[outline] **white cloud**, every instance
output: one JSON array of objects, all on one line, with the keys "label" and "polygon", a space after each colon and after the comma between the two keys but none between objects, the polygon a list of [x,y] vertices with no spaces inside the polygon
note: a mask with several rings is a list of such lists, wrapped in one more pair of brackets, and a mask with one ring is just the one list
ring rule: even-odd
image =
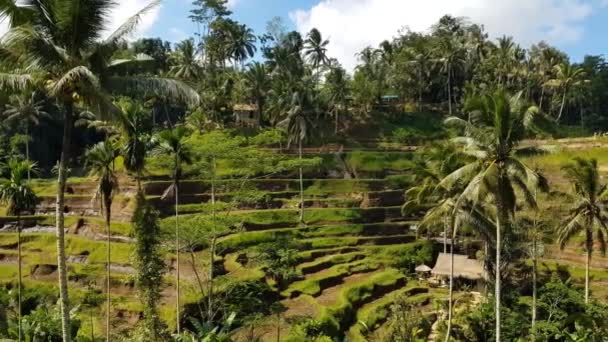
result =
[{"label": "white cloud", "polygon": [[526,46],[543,39],[553,43],[569,43],[577,41],[583,34],[582,22],[591,15],[595,6],[588,0],[427,0],[423,1],[407,0],[323,0],[310,9],[291,12],[290,16],[299,31],[304,33],[315,27],[319,29],[330,40],[329,53],[332,57],[336,57],[351,71],[356,64],[355,54],[368,45],[376,46],[383,40],[395,36],[400,28],[408,27],[415,31],[425,31],[445,14],[468,17],[472,21],[484,25],[492,38],[506,35],[513,36],[517,41]]},{"label": "white cloud", "polygon": [[238,5],[239,1],[240,0],[228,0],[227,5],[228,8],[232,10],[233,9]]}]

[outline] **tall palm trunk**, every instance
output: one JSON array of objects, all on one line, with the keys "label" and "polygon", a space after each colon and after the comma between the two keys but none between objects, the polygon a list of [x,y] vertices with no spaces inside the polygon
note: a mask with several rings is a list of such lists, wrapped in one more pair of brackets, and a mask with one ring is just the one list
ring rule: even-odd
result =
[{"label": "tall palm trunk", "polygon": [[565,90],[563,95],[561,104],[560,111],[557,120],[558,124],[559,123],[561,119],[565,105],[566,95],[567,95],[567,91]]},{"label": "tall palm trunk", "polygon": [[537,255],[537,239],[535,235],[532,242],[533,246],[532,247],[532,269],[533,285],[532,308],[532,320],[531,324],[533,336],[535,335],[535,331],[537,312],[537,262],[538,264]]},{"label": "tall palm trunk", "polygon": [[423,88],[422,82],[423,84],[422,75],[422,69],[421,65],[419,69],[418,90],[418,111],[421,112],[422,112],[422,86]]},{"label": "tall palm trunk", "polygon": [[447,69],[448,73],[448,98],[449,114],[451,117],[452,113],[452,96],[451,77],[451,69],[449,63]]},{"label": "tall palm trunk", "polygon": [[[585,275],[585,303],[587,304],[589,303],[590,281],[589,271],[590,267],[590,259],[591,261],[593,243],[592,238],[592,234],[591,230],[587,230],[586,235],[586,252]],[[589,226],[593,223],[589,222]]]},{"label": "tall palm trunk", "polygon": [[176,329],[178,336],[181,330],[180,323],[180,245],[179,222],[179,211],[178,207],[179,203],[179,186],[177,176],[177,169],[176,172],[176,176],[174,180],[175,202],[175,233],[176,255]]},{"label": "tall palm trunk", "polygon": [[216,160],[214,156],[212,163],[213,173],[211,183],[211,191],[212,213],[212,236],[210,250],[210,255],[209,268],[207,296],[208,302],[208,323],[212,323],[214,314],[213,313],[213,292],[214,270],[214,259],[216,248],[216,210],[215,206],[216,202],[215,193],[216,188],[215,184],[216,170]]},{"label": "tall palm trunk", "polygon": [[[448,227],[450,224],[450,218],[446,216],[446,218],[444,219],[443,242],[443,246],[444,248],[443,253],[446,254],[447,252],[447,241]],[[453,238],[452,240],[452,250],[453,248]]]},{"label": "tall palm trunk", "polygon": [[67,169],[69,158],[73,121],[73,103],[65,102],[64,128],[62,142],[62,150],[59,163],[58,182],[56,202],[56,238],[58,265],[60,296],[60,301],[63,342],[70,342],[71,338],[70,330],[69,303],[68,285],[65,246],[64,215],[65,192],[67,177]]},{"label": "tall palm trunk", "polygon": [[[25,130],[26,136],[26,160],[29,164],[30,161],[29,144],[30,135],[29,134],[29,124],[30,123],[26,122],[26,126]],[[28,182],[32,181],[31,180],[31,171],[29,167],[27,170],[27,174]]]},{"label": "tall palm trunk", "polygon": [[543,85],[541,88],[542,89],[541,91],[541,95],[539,105],[539,110],[543,111],[542,110],[543,102],[544,101],[545,89]]},{"label": "tall palm trunk", "polygon": [[[506,228],[509,222],[507,203],[503,191],[499,190],[496,199],[497,218],[496,223],[496,250],[495,273],[495,304],[496,326],[496,342],[501,342],[501,258],[502,238],[503,226]],[[504,162],[499,162],[499,174],[498,179],[499,189],[503,189],[507,187],[504,184],[508,183]]]},{"label": "tall palm trunk", "polygon": [[495,304],[496,326],[496,342],[500,342],[501,332],[500,328],[501,326],[500,309],[501,311],[501,279],[500,274],[501,252],[500,248],[501,244],[501,221],[499,216],[496,225],[496,254],[495,277]]},{"label": "tall palm trunk", "polygon": [[454,221],[452,218],[451,222],[452,228],[451,226],[452,232],[452,242],[450,250],[450,282],[449,286],[448,307],[448,322],[446,335],[445,342],[449,342],[451,334],[452,323],[453,315],[453,300],[454,278],[454,243],[456,236],[456,228],[454,225]]},{"label": "tall palm trunk", "polygon": [[[302,166],[300,165],[299,170],[299,174],[300,196],[300,223],[304,223],[304,196],[303,175],[303,170]],[[299,141],[299,149],[298,147],[299,158],[300,164],[301,164],[302,160],[302,138],[300,138]]]},{"label": "tall palm trunk", "polygon": [[335,132],[336,136],[338,134],[339,120],[339,110],[336,110],[335,113]]},{"label": "tall palm trunk", "polygon": [[22,229],[21,214],[19,211],[17,214],[17,228],[18,242],[17,240],[18,248],[18,341],[21,342],[22,340],[22,261],[21,238],[21,233]]},{"label": "tall palm trunk", "polygon": [[106,286],[106,311],[106,342],[111,340],[110,334],[111,330],[111,265],[111,200],[105,200],[105,219],[107,239],[107,247],[106,270],[106,279],[107,277]]}]

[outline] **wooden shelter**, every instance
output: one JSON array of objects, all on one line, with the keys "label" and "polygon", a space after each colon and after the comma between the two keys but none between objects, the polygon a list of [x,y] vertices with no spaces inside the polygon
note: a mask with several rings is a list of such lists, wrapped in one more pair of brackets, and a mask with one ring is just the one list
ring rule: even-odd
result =
[{"label": "wooden shelter", "polygon": [[257,128],[260,124],[260,116],[259,111],[256,105],[252,104],[237,104],[233,107],[233,111],[236,125],[243,127]]},{"label": "wooden shelter", "polygon": [[[454,254],[454,278],[457,279],[459,284],[465,284],[477,289],[482,289],[483,287],[486,276],[482,263],[476,259],[471,259],[466,255]],[[440,253],[437,259],[436,263],[431,272],[434,279],[440,283],[444,283],[450,278],[450,267],[451,261],[449,253]]]}]

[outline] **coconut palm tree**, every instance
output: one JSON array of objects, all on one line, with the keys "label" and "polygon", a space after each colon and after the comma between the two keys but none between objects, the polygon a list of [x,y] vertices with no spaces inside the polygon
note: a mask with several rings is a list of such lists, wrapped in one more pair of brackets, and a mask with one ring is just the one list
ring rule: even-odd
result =
[{"label": "coconut palm tree", "polygon": [[7,89],[25,89],[33,83],[39,83],[44,86],[45,91],[62,106],[64,121],[61,156],[58,165],[58,180],[56,207],[57,249],[63,341],[70,342],[69,304],[64,232],[64,199],[72,133],[77,107],[85,107],[105,119],[116,111],[110,100],[110,93],[121,93],[127,95],[143,94],[168,96],[191,104],[199,101],[198,93],[178,80],[134,74],[124,75],[114,72],[111,58],[128,35],[136,29],[143,16],[158,6],[161,0],[154,0],[104,39],[109,15],[116,5],[116,1],[108,0],[87,1],[73,0],[39,1],[0,1],[0,16],[6,19],[10,26],[0,45],[0,62],[6,69],[15,71],[0,74],[0,87]]},{"label": "coconut palm tree", "polygon": [[447,37],[440,40],[438,45],[435,50],[437,57],[436,61],[439,65],[442,71],[446,76],[446,82],[448,101],[449,114],[452,115],[453,89],[453,80],[456,69],[457,71],[465,62],[465,55],[466,51],[459,40],[453,37]]},{"label": "coconut palm tree", "polygon": [[261,118],[264,112],[267,96],[272,86],[270,77],[267,69],[265,65],[255,61],[244,74],[246,87],[250,98],[255,102],[260,118]]},{"label": "coconut palm tree", "polygon": [[[29,147],[30,139],[29,129],[31,124],[36,125],[40,124],[40,119],[45,118],[50,118],[50,115],[43,110],[44,100],[37,101],[36,96],[36,92],[32,92],[27,96],[14,96],[14,104],[8,104],[3,114],[6,122],[12,123],[17,122],[23,123],[25,126],[26,144],[25,142],[26,152],[26,160],[30,162],[30,151]],[[28,182],[31,178],[31,176],[28,172]]]},{"label": "coconut palm tree", "polygon": [[509,232],[519,193],[527,205],[533,208],[537,207],[536,201],[531,189],[546,190],[536,172],[525,165],[517,156],[528,149],[519,149],[518,144],[525,136],[527,130],[533,126],[535,116],[539,115],[537,107],[527,105],[522,101],[522,92],[510,97],[504,91],[500,90],[492,94],[473,98],[469,100],[465,108],[470,113],[469,120],[453,117],[446,119],[446,124],[461,127],[467,134],[457,140],[463,144],[462,152],[474,158],[472,162],[468,163],[444,178],[438,185],[450,189],[465,184],[464,189],[457,199],[454,207],[459,208],[465,203],[476,205],[490,201],[495,209],[495,226],[496,230],[495,241],[496,256],[495,265],[496,341],[500,342],[501,334],[500,328],[501,290],[501,251],[503,234]]},{"label": "coconut palm tree", "polygon": [[329,45],[329,41],[323,39],[321,32],[318,29],[314,28],[308,33],[305,43],[305,48],[304,53],[305,57],[309,60],[313,68],[316,70],[317,84],[319,80],[319,70],[321,66],[328,64],[329,60],[327,56],[327,46]]},{"label": "coconut palm tree", "polygon": [[173,158],[173,170],[172,183],[165,191],[162,197],[164,199],[172,197],[175,199],[175,241],[176,263],[176,323],[177,333],[180,334],[180,240],[179,217],[179,185],[182,175],[182,166],[184,163],[188,164],[192,162],[192,156],[191,151],[185,140],[187,135],[187,130],[183,127],[179,126],[171,130],[166,130],[157,134],[156,141],[158,144],[154,152],[159,155],[170,156]]},{"label": "coconut palm tree", "polygon": [[202,69],[197,58],[193,39],[187,39],[177,44],[174,52],[171,57],[172,65],[169,72],[173,76],[179,79],[188,80],[190,81],[195,80],[201,75]]},{"label": "coconut palm tree", "polygon": [[348,80],[346,70],[339,66],[332,66],[330,71],[327,75],[326,80],[326,86],[329,97],[329,100],[335,120],[335,134],[337,134],[339,129],[339,116],[341,112],[345,112],[347,109],[347,99],[349,90],[347,85]]},{"label": "coconut palm tree", "polygon": [[606,253],[606,237],[608,233],[608,209],[606,199],[606,185],[601,183],[598,167],[597,160],[593,159],[585,159],[576,157],[570,164],[563,167],[565,174],[572,183],[576,200],[568,218],[567,223],[559,228],[558,233],[558,239],[561,249],[565,248],[566,243],[572,239],[575,235],[583,234],[585,239],[584,243],[586,255],[585,280],[585,302],[589,303],[589,268],[595,242],[599,244],[600,251],[604,256]]},{"label": "coconut palm tree", "polygon": [[34,192],[30,186],[27,178],[35,169],[35,165],[27,161],[10,160],[8,164],[8,179],[4,181],[0,182],[0,203],[7,207],[6,215],[13,215],[17,216],[17,239],[18,261],[18,341],[22,341],[22,265],[21,234],[22,228],[21,215],[25,212],[33,212],[37,203],[37,198]]},{"label": "coconut palm tree", "polygon": [[107,237],[106,276],[106,306],[106,340],[110,341],[111,284],[111,208],[114,196],[118,190],[118,179],[114,170],[115,160],[119,156],[119,151],[110,141],[102,142],[95,145],[86,152],[86,165],[90,170],[90,175],[96,178],[97,186],[94,199],[99,202],[102,215],[105,220],[105,225]]},{"label": "coconut palm tree", "polygon": [[236,64],[243,63],[248,58],[252,58],[257,50],[256,43],[257,39],[252,29],[245,25],[241,25],[234,23],[230,28],[228,35],[227,50],[228,55]]},{"label": "coconut palm tree", "polygon": [[545,84],[548,86],[562,91],[562,97],[560,109],[557,118],[557,123],[561,120],[566,101],[566,97],[571,90],[585,83],[589,82],[586,78],[586,73],[582,67],[578,67],[567,62],[565,62],[554,66],[555,78],[550,80]]},{"label": "coconut palm tree", "polygon": [[[289,110],[285,119],[277,124],[286,129],[288,136],[288,144],[290,145],[294,143],[298,143],[298,156],[301,163],[302,161],[302,157],[303,143],[309,138],[311,127],[311,109],[314,102],[309,91],[303,90],[304,91],[294,92],[292,96]],[[304,224],[304,196],[303,173],[303,167],[299,166],[299,173],[300,197],[300,222]]]},{"label": "coconut palm tree", "polygon": [[117,116],[117,120],[121,133],[122,149],[121,153],[124,159],[124,165],[126,170],[134,174],[136,179],[138,192],[142,191],[141,182],[145,165],[145,161],[150,143],[150,134],[151,130],[150,123],[150,115],[141,104],[133,101],[123,100],[117,104],[120,110]]}]

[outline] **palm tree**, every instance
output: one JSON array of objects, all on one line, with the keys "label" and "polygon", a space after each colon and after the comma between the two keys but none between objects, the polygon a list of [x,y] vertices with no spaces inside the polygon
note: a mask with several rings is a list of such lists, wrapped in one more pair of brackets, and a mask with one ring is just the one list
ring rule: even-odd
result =
[{"label": "palm tree", "polygon": [[576,157],[570,164],[563,167],[564,172],[572,183],[574,192],[576,196],[576,201],[571,211],[566,224],[561,227],[558,231],[558,240],[562,249],[565,248],[566,243],[578,234],[584,234],[585,240],[584,244],[586,253],[585,284],[585,302],[589,303],[589,268],[595,242],[597,241],[600,248],[600,252],[604,255],[606,254],[606,234],[608,234],[608,212],[606,198],[606,185],[601,183],[597,162],[595,159],[585,159]]},{"label": "palm tree", "polygon": [[453,89],[453,84],[454,72],[465,62],[464,49],[461,42],[455,38],[449,37],[451,38],[445,38],[440,40],[435,52],[438,57],[437,61],[441,67],[441,71],[446,74],[446,82],[448,101],[449,114],[452,115]]},{"label": "palm tree", "polygon": [[232,25],[229,31],[228,46],[227,45],[228,52],[228,56],[234,60],[235,64],[242,63],[248,58],[252,58],[257,50],[256,43],[257,39],[252,29],[244,25],[237,25]]},{"label": "palm tree", "polygon": [[[293,93],[289,110],[286,118],[278,124],[286,129],[288,136],[288,144],[290,145],[294,143],[298,143],[298,156],[301,164],[302,162],[302,155],[303,143],[309,136],[311,126],[310,113],[311,104],[314,103],[311,98],[311,93],[303,91]],[[300,199],[300,222],[304,224],[304,196],[303,173],[303,168],[300,164],[299,171]]]},{"label": "palm tree", "polygon": [[139,103],[125,100],[118,103],[120,110],[118,114],[118,122],[121,131],[122,147],[121,153],[124,159],[124,166],[127,171],[135,174],[137,184],[138,192],[142,192],[141,181],[145,165],[145,160],[150,143],[150,137],[149,135],[151,130],[148,112],[146,112],[144,107]]},{"label": "palm tree", "polygon": [[309,60],[313,67],[316,71],[317,75],[317,84],[319,79],[319,68],[323,65],[328,65],[327,48],[329,42],[328,40],[324,40],[319,30],[314,27],[308,34],[305,43],[305,49],[304,54]]},{"label": "palm tree", "polygon": [[521,99],[521,92],[510,98],[504,91],[500,90],[493,94],[474,98],[468,101],[466,109],[470,114],[468,121],[453,116],[445,120],[447,124],[464,128],[467,134],[459,139],[463,144],[463,153],[475,158],[443,179],[439,185],[448,190],[465,183],[464,189],[457,199],[455,207],[459,208],[467,202],[477,205],[491,200],[495,209],[495,223],[496,233],[495,240],[496,256],[495,265],[496,341],[500,342],[501,274],[501,258],[502,234],[510,232],[510,224],[515,213],[515,207],[518,193],[523,194],[523,198],[530,207],[537,208],[536,201],[530,189],[537,188],[543,189],[537,173],[516,157],[522,150],[518,148],[518,144],[525,136],[527,129],[531,127],[538,112],[538,107],[528,107]]},{"label": "palm tree", "polygon": [[[10,122],[23,122],[25,126],[26,144],[25,142],[26,152],[26,160],[30,162],[30,152],[29,148],[30,136],[29,134],[30,124],[37,125],[39,124],[41,118],[50,118],[50,115],[43,110],[44,100],[36,101],[36,92],[32,92],[29,96],[16,96],[15,99],[14,104],[10,104],[6,106],[6,110],[4,111],[5,121]],[[28,173],[28,182],[31,178],[30,172]]]},{"label": "palm tree", "polygon": [[327,75],[326,80],[326,85],[329,96],[329,100],[335,119],[335,134],[338,134],[339,124],[339,116],[341,112],[345,112],[347,110],[348,82],[346,70],[339,66],[332,66],[330,71]]},{"label": "palm tree", "polygon": [[268,71],[264,64],[255,61],[250,67],[245,74],[245,83],[250,97],[255,102],[260,118],[261,118],[264,112],[264,108],[266,103],[266,99],[271,87],[271,79],[269,76]]},{"label": "palm tree", "polygon": [[557,119],[557,123],[561,120],[567,96],[570,90],[590,81],[585,79],[586,73],[582,67],[578,67],[567,62],[565,62],[554,66],[555,73],[555,77],[546,83],[547,86],[559,89],[563,92],[560,110]]},{"label": "palm tree", "polygon": [[155,152],[158,154],[167,156],[169,155],[173,157],[173,169],[172,184],[166,190],[162,197],[164,199],[174,196],[175,202],[175,240],[176,262],[176,295],[177,299],[176,308],[176,325],[177,333],[180,334],[180,244],[179,215],[179,185],[182,175],[182,163],[190,164],[192,160],[191,152],[185,141],[187,134],[187,130],[183,127],[179,126],[171,130],[166,130],[157,134],[156,138],[158,145]]},{"label": "palm tree", "polygon": [[192,81],[197,79],[201,75],[202,69],[196,57],[196,50],[193,39],[187,39],[177,44],[174,52],[171,57],[172,65],[169,72],[175,78]]},{"label": "palm tree", "polygon": [[64,231],[64,201],[73,125],[76,115],[75,107],[85,107],[104,118],[115,112],[108,93],[164,95],[192,104],[199,101],[198,93],[178,80],[138,75],[121,75],[114,72],[111,57],[120,47],[126,36],[135,30],[144,15],[159,5],[161,0],[154,0],[103,40],[107,19],[117,2],[110,0],[100,0],[84,3],[80,0],[35,1],[26,0],[18,2],[8,1],[0,2],[0,17],[6,18],[10,26],[0,46],[0,63],[15,72],[0,74],[0,87],[7,89],[24,89],[38,81],[45,86],[47,93],[63,107],[64,123],[61,155],[58,166],[58,181],[56,207],[57,248],[62,324],[62,334],[64,342],[70,342],[69,304]]},{"label": "palm tree", "polygon": [[21,241],[21,235],[22,227],[21,216],[23,212],[30,212],[34,210],[37,203],[37,197],[26,179],[35,169],[34,165],[28,161],[24,161],[10,160],[8,164],[8,180],[0,182],[0,203],[7,206],[7,215],[17,215],[17,236],[18,258],[18,334],[19,336],[18,341],[22,341],[22,264]]},{"label": "palm tree", "polygon": [[107,141],[98,143],[86,152],[86,163],[90,171],[90,175],[95,177],[97,182],[97,188],[94,199],[99,201],[102,214],[105,219],[106,233],[107,235],[106,278],[106,306],[106,338],[108,342],[110,339],[111,285],[111,220],[111,208],[114,196],[118,189],[118,179],[114,170],[115,160],[119,154],[118,150],[111,142]]}]

